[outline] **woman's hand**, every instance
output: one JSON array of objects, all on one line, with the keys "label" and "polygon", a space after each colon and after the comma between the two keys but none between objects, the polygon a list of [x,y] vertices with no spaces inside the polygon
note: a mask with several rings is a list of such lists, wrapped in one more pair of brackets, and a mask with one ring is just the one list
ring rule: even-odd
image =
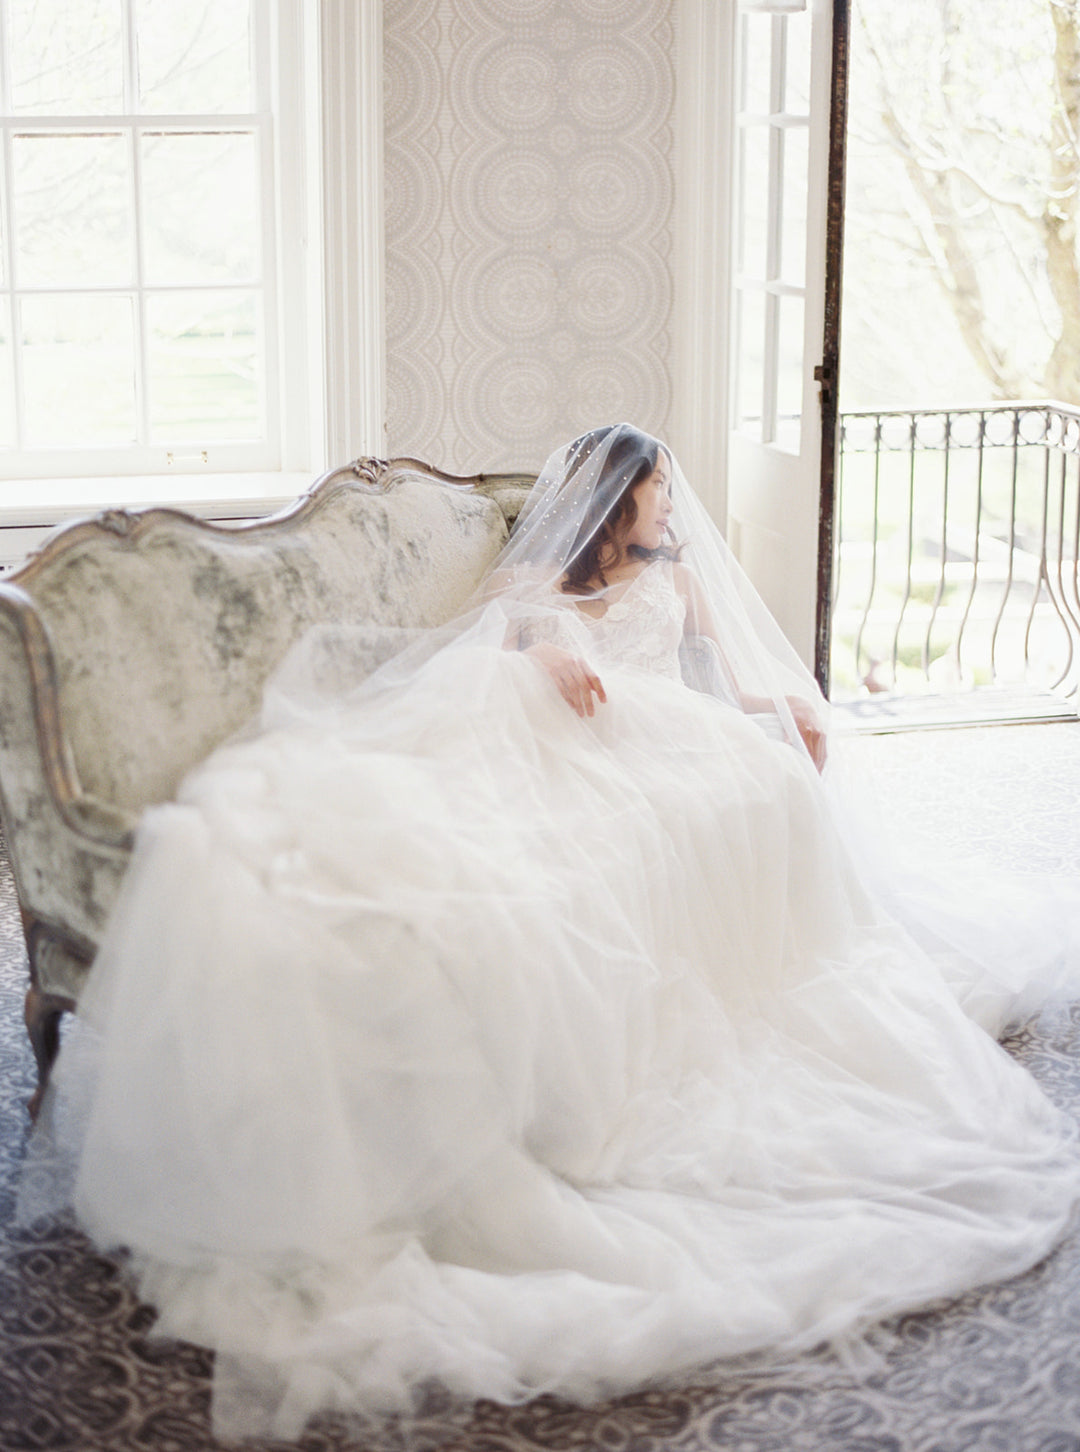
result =
[{"label": "woman's hand", "polygon": [[606,695],[601,682],[585,661],[549,642],[540,641],[523,652],[537,662],[551,677],[563,698],[581,717],[595,715],[594,696],[602,703],[606,702]]},{"label": "woman's hand", "polygon": [[818,713],[810,702],[800,697],[789,696],[785,698],[799,734],[819,773],[824,769],[827,752],[825,731]]},{"label": "woman's hand", "polygon": [[[819,773],[824,769],[827,754],[825,729],[820,716],[812,702],[802,697],[786,696],[785,701],[799,736]],[[743,711],[751,714],[760,713],[777,714],[777,702],[771,697],[748,695],[740,692],[740,703]]]}]

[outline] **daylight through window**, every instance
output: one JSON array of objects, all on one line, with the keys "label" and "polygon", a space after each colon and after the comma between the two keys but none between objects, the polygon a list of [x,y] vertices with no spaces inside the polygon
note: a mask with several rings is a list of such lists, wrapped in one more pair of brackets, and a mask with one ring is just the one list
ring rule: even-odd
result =
[{"label": "daylight through window", "polygon": [[3,128],[0,182],[0,445],[0,465],[7,474],[36,459],[64,472],[62,455],[90,451],[121,469],[148,472],[190,462],[213,467],[272,467],[275,372],[271,150],[267,41],[250,0],[0,0],[0,112]]}]

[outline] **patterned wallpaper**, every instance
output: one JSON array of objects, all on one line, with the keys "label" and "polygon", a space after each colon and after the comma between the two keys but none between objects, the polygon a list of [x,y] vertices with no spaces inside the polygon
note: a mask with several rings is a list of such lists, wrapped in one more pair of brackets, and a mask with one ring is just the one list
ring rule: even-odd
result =
[{"label": "patterned wallpaper", "polygon": [[553,447],[598,422],[627,419],[663,432],[671,397],[670,369],[673,47],[672,0],[385,0],[384,33],[388,423],[388,451],[412,454],[456,472],[538,466]]}]

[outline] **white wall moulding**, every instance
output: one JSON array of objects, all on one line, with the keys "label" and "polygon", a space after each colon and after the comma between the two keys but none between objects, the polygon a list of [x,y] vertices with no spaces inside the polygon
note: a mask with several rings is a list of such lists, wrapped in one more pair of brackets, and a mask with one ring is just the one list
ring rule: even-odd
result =
[{"label": "white wall moulding", "polygon": [[309,471],[312,478],[325,470],[325,351],[323,331],[323,254],[320,98],[322,89],[319,9],[300,0],[279,0],[276,9],[273,68],[276,79],[280,120],[276,132],[278,182],[277,217],[281,371],[282,384],[281,469]]},{"label": "white wall moulding", "polygon": [[769,14],[776,14],[795,13],[805,11],[807,7],[807,0],[739,0],[739,9],[744,12],[753,12]]},{"label": "white wall moulding", "polygon": [[383,0],[321,0],[319,14],[322,168],[324,338],[328,459],[335,464],[363,455],[385,454],[385,409],[384,202],[383,191]]},{"label": "white wall moulding", "polygon": [[676,51],[674,266],[674,304],[672,334],[673,402],[670,441],[683,467],[721,528],[726,524],[729,389],[733,88],[734,78],[735,14],[732,6],[709,0],[678,0],[675,7]]}]

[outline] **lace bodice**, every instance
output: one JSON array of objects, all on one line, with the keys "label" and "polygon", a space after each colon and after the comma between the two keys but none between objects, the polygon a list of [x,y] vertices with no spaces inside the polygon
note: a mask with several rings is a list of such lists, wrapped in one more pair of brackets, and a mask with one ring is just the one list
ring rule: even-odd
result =
[{"label": "lace bodice", "polygon": [[593,616],[567,596],[557,596],[559,608],[554,615],[538,622],[529,631],[534,638],[546,638],[573,651],[584,653],[599,666],[605,663],[631,666],[673,679],[680,680],[679,647],[682,639],[686,607],[675,586],[671,562],[660,559],[642,570],[600,616]]}]

